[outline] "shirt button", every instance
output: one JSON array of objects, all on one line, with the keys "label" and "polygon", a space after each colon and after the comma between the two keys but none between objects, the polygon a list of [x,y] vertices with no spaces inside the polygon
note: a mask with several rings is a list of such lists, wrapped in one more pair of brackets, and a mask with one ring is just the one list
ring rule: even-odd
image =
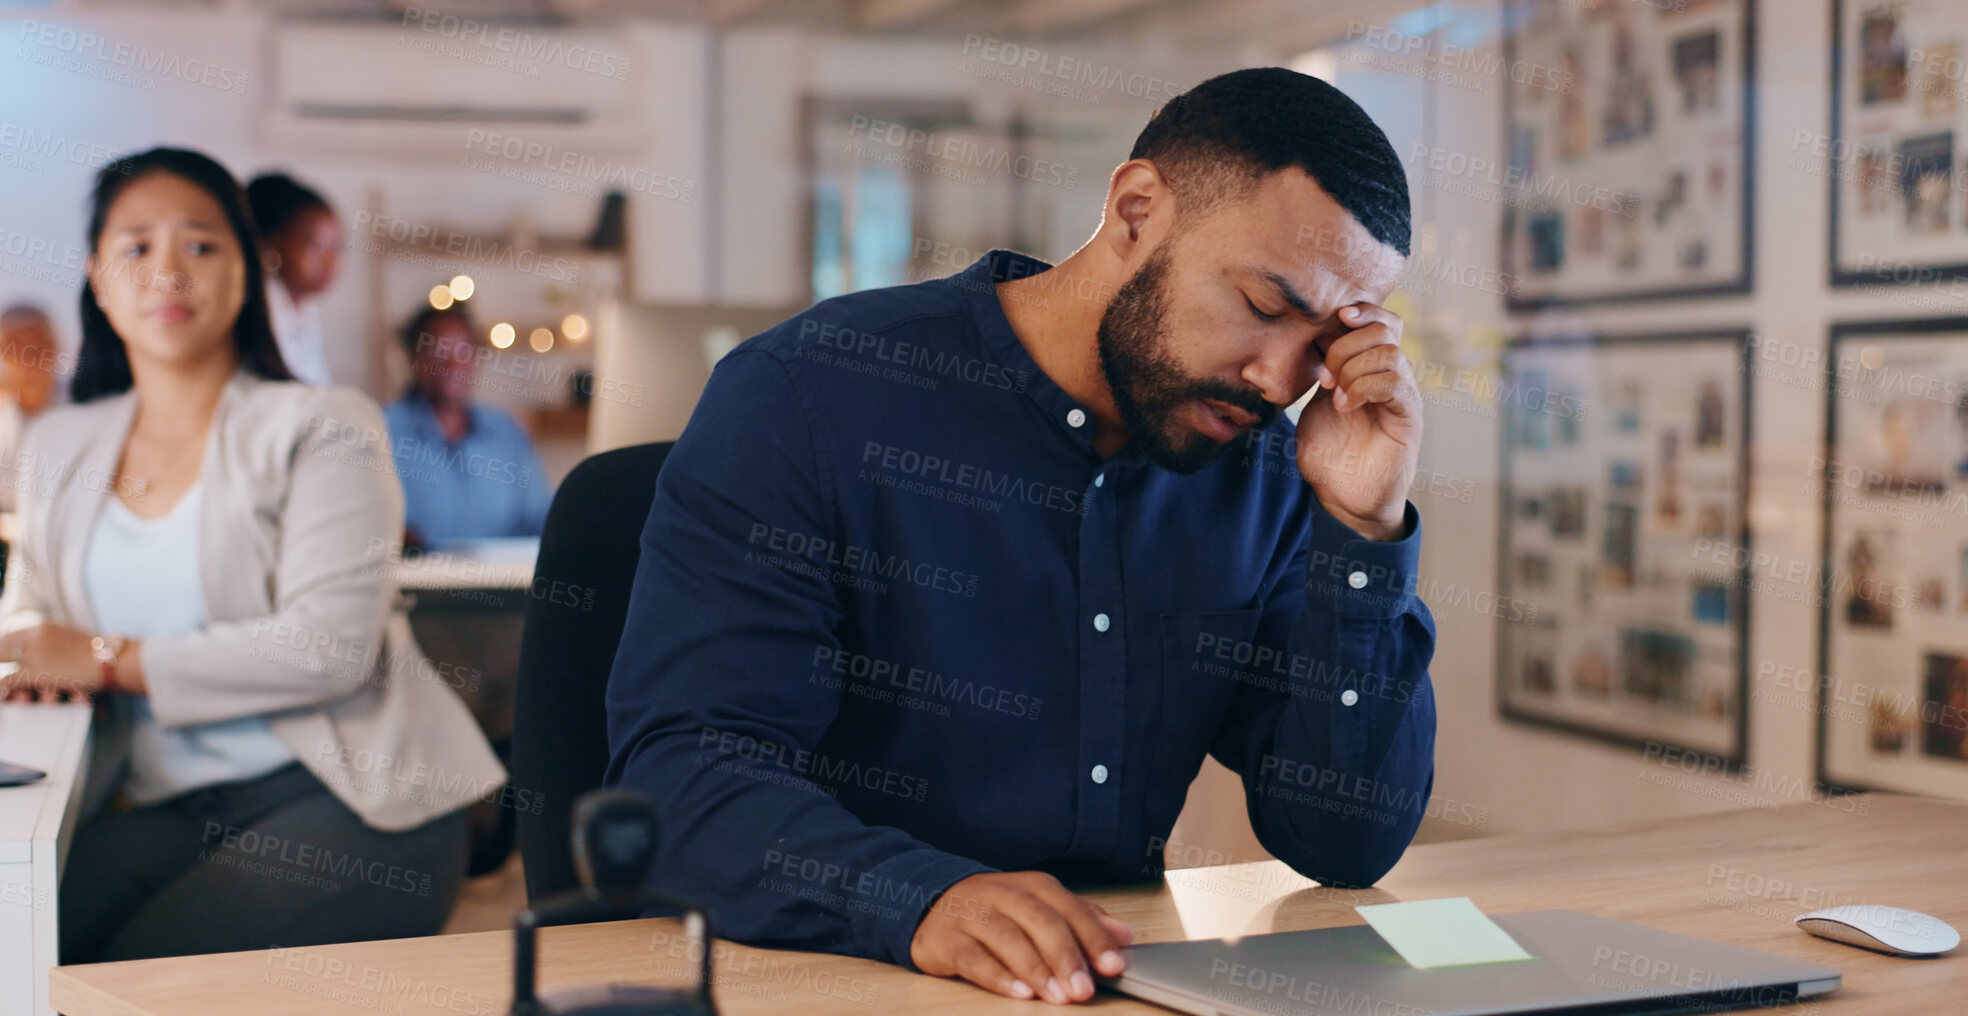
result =
[{"label": "shirt button", "polygon": [[1109,773],[1107,768],[1103,765],[1095,765],[1092,769],[1090,775],[1093,782],[1097,784],[1103,784],[1107,781]]},{"label": "shirt button", "polygon": [[1100,474],[1095,477],[1094,484],[1097,488],[1103,486],[1104,482],[1104,474]]},{"label": "shirt button", "polygon": [[1349,707],[1356,704],[1359,697],[1357,692],[1352,689],[1346,689],[1339,698],[1343,705]]},{"label": "shirt button", "polygon": [[1104,613],[1098,613],[1093,620],[1093,624],[1097,631],[1102,632],[1109,630],[1111,622],[1109,616]]},{"label": "shirt button", "polygon": [[1066,413],[1066,419],[1070,426],[1077,428],[1081,427],[1085,423],[1086,415],[1083,410],[1075,408]]},{"label": "shirt button", "polygon": [[1367,576],[1363,571],[1354,571],[1348,577],[1348,583],[1351,588],[1356,589],[1364,588],[1368,581]]}]

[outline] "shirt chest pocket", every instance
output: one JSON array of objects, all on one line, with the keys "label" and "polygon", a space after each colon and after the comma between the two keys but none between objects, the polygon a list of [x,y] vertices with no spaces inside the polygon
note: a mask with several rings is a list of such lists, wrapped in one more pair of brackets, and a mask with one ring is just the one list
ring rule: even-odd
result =
[{"label": "shirt chest pocket", "polygon": [[1160,701],[1155,725],[1150,808],[1179,809],[1188,788],[1221,727],[1239,686],[1237,658],[1249,658],[1263,611],[1253,610],[1161,614]]}]

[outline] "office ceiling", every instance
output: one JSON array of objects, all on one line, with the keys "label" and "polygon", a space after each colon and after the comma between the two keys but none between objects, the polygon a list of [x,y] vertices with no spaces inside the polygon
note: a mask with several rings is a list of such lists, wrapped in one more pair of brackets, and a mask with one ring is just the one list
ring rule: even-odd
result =
[{"label": "office ceiling", "polygon": [[1120,41],[1145,38],[1178,39],[1183,47],[1235,47],[1256,42],[1285,52],[1338,40],[1353,19],[1383,20],[1403,10],[1427,5],[1428,0],[55,0],[57,6],[93,10],[220,8],[273,13],[283,17],[396,21],[411,7],[494,21],[577,25],[649,18],[729,29],[771,27],[902,35],[974,32],[1016,37],[1097,35]]},{"label": "office ceiling", "polygon": [[422,7],[464,17],[537,22],[573,22],[648,17],[722,27],[775,25],[880,31],[989,29],[1030,35],[1078,30],[1141,14],[1148,8],[1169,6],[1179,0],[438,0],[422,3],[404,0],[78,0],[82,7],[225,6],[271,11],[284,15],[389,19],[400,16],[406,7]]}]

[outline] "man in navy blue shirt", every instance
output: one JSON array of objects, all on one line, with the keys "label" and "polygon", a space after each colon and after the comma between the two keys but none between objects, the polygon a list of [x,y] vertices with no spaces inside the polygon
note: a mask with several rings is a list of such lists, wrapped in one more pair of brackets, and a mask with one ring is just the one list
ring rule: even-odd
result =
[{"label": "man in navy blue shirt", "polygon": [[[610,781],[651,793],[662,817],[656,885],[706,902],[723,932],[739,940],[871,956],[1015,997],[1069,1003],[1093,997],[1092,973],[1119,974],[1131,931],[1061,882],[1158,876],[1167,837],[1206,753],[1240,774],[1259,841],[1297,871],[1331,885],[1370,885],[1395,864],[1418,826],[1433,780],[1432,620],[1414,593],[1420,520],[1405,496],[1417,468],[1422,405],[1387,298],[1409,251],[1409,205],[1401,162],[1376,124],[1336,88],[1285,69],[1254,69],[1212,78],[1156,112],[1111,180],[1098,232],[1058,267],[997,250],[955,277],[828,300],[748,341],[721,361],[661,474],[609,689]],[[1295,424],[1282,410],[1319,385]]]}]

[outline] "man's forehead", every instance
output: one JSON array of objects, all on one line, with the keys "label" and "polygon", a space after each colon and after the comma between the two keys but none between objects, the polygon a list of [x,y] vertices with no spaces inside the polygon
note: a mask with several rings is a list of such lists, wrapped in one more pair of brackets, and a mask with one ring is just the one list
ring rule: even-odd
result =
[{"label": "man's forehead", "polygon": [[1381,299],[1400,281],[1407,259],[1390,246],[1375,239],[1365,226],[1300,169],[1291,168],[1266,176],[1245,205],[1255,237],[1254,259],[1300,286],[1329,285],[1335,281],[1352,291]]}]

